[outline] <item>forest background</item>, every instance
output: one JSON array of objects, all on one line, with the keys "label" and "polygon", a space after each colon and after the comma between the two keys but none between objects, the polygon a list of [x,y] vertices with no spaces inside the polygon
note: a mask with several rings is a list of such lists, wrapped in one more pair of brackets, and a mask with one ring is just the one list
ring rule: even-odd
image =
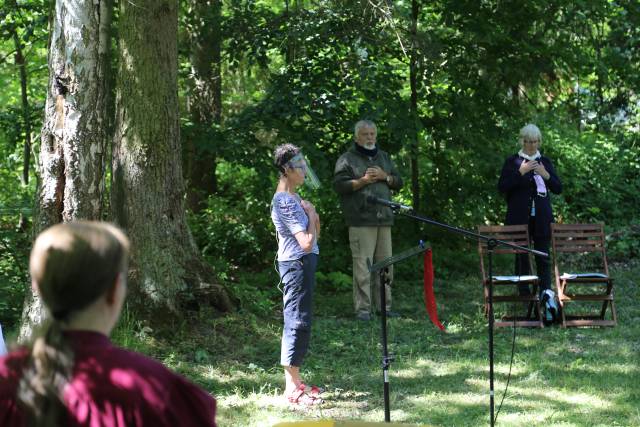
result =
[{"label": "forest background", "polygon": [[[270,160],[273,147],[286,141],[301,146],[322,183],[320,191],[301,190],[318,208],[323,224],[318,282],[336,294],[350,300],[350,255],[346,230],[331,182],[335,161],[353,142],[353,124],[363,117],[377,122],[379,147],[391,153],[407,184],[394,198],[439,221],[471,229],[480,224],[497,224],[503,221],[506,203],[495,187],[503,159],[518,150],[517,132],[525,123],[536,123],[543,132],[542,152],[552,159],[565,187],[552,201],[559,222],[605,222],[609,257],[615,263],[628,263],[640,253],[638,202],[640,183],[640,4],[636,1],[478,1],[474,0],[408,1],[245,1],[139,1],[142,12],[132,11],[133,2],[92,2],[113,14],[107,22],[103,67],[94,82],[103,87],[102,98],[94,104],[102,114],[103,167],[97,174],[101,191],[87,196],[100,207],[90,214],[64,209],[50,217],[44,190],[51,179],[42,144],[47,139],[49,115],[56,101],[52,81],[65,85],[55,66],[56,25],[62,15],[60,2],[41,0],[0,0],[0,323],[15,334],[32,303],[26,262],[34,233],[54,221],[95,217],[116,222],[128,230],[134,242],[134,295],[128,316],[153,327],[168,320],[148,307],[169,308],[169,318],[178,321],[210,306],[218,317],[235,312],[268,317],[280,307],[273,262],[276,245],[268,208],[278,175]],[[478,274],[474,242],[401,218],[393,230],[396,251],[416,244],[416,235],[432,243],[437,274],[441,279]],[[147,109],[144,149],[152,161],[138,163],[155,175],[180,175],[159,184],[131,191],[126,172],[127,137],[122,117],[138,115],[136,108]],[[138,208],[166,199],[178,207],[165,220],[198,251],[189,260],[163,261],[159,252],[171,246],[138,226],[146,221],[161,229],[153,210]],[[172,41],[176,55],[158,75],[127,73],[127,51],[139,38],[138,57],[154,56],[153,36]],[[162,295],[165,282],[149,273],[150,267],[183,272],[178,288]],[[163,97],[164,84],[163,75],[175,74],[175,96]],[[413,268],[398,268],[398,279],[415,278]],[[67,42],[86,40],[87,33],[66,34]],[[144,20],[147,9],[169,20]],[[151,202],[131,199],[144,191]],[[160,137],[152,129],[169,124]],[[80,3],[63,2],[71,12]],[[182,230],[179,211],[189,227]],[[130,90],[133,81],[144,90]]]}]

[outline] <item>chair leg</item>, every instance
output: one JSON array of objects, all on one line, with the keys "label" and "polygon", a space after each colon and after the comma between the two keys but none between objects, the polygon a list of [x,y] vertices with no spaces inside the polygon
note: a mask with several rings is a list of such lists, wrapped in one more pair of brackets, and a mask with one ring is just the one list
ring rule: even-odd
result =
[{"label": "chair leg", "polygon": [[561,315],[561,324],[562,328],[567,328],[564,300],[564,292],[566,284],[563,280],[557,280],[556,283],[557,296],[559,304],[559,307]]},{"label": "chair leg", "polygon": [[605,300],[602,305],[600,316],[600,317],[603,321],[605,318],[606,313],[607,309],[608,302],[609,301]]},{"label": "chair leg", "polygon": [[566,328],[567,326],[566,321],[565,306],[563,301],[561,300],[560,299],[560,303],[561,321],[562,322],[561,324],[562,328]]},{"label": "chair leg", "polygon": [[612,319],[614,323],[614,325],[617,325],[617,317],[616,313],[615,304],[613,300],[610,303],[611,311],[612,315]]},{"label": "chair leg", "polygon": [[544,326],[541,307],[540,303],[538,302],[536,305],[538,320],[540,323],[540,327],[543,328]]}]

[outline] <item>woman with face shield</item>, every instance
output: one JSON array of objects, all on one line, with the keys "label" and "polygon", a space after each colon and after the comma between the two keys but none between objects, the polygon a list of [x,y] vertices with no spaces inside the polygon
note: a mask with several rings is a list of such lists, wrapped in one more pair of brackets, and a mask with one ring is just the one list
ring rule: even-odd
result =
[{"label": "woman with face shield", "polygon": [[283,313],[284,321],[281,345],[281,363],[285,372],[285,397],[291,404],[304,405],[316,405],[322,403],[320,395],[322,391],[319,387],[305,385],[300,374],[300,367],[309,347],[313,307],[313,297],[315,285],[315,273],[318,260],[319,251],[317,242],[320,230],[320,219],[313,204],[302,199],[295,190],[305,182],[317,188],[319,182],[309,167],[299,148],[291,144],[277,146],[274,152],[274,163],[280,172],[276,190],[271,203],[271,217],[276,230],[278,245],[277,257],[280,280],[283,286]]}]

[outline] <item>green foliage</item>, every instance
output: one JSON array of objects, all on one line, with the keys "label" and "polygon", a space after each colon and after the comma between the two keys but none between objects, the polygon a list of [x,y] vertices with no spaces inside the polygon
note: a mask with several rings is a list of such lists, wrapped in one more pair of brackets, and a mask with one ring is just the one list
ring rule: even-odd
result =
[{"label": "green foliage", "polygon": [[[9,328],[15,327],[19,322],[26,289],[29,285],[28,272],[28,257],[31,239],[29,221],[34,203],[35,185],[33,162],[29,165],[29,185],[21,185],[27,124],[28,119],[34,140],[41,122],[45,94],[46,68],[47,14],[50,1],[34,0],[27,2],[5,2],[0,9],[0,100],[0,323]],[[27,73],[26,94],[29,105],[26,111],[23,103],[18,48],[20,48]],[[38,151],[31,148],[31,152]]]},{"label": "green foliage", "polygon": [[[302,188],[301,194],[317,205],[322,221],[320,278],[336,290],[348,287],[351,264],[346,228],[331,182],[335,160],[353,143],[352,129],[356,120],[366,117],[379,123],[379,146],[391,153],[407,183],[396,198],[409,205],[414,197],[410,181],[413,156],[417,154],[417,182],[422,214],[439,221],[471,229],[478,224],[502,222],[505,211],[504,199],[495,188],[503,158],[517,151],[516,136],[520,126],[533,121],[543,130],[543,151],[552,159],[564,184],[563,195],[552,198],[558,221],[605,221],[614,260],[636,255],[637,196],[640,185],[640,86],[640,5],[634,1],[598,2],[514,2],[451,0],[420,3],[414,33],[410,1],[380,4],[364,1],[283,2],[239,0],[220,3],[220,8],[193,8],[194,2],[183,0],[179,44],[182,137],[216,162],[217,190],[209,196],[205,209],[190,216],[193,235],[202,252],[215,268],[219,280],[236,286],[236,297],[245,310],[268,311],[274,294],[251,293],[253,289],[273,287],[271,277],[242,282],[242,272],[262,271],[272,264],[276,248],[268,207],[278,177],[270,161],[274,146],[288,141],[302,147],[323,184],[315,193]],[[33,134],[40,126],[46,92],[46,58],[47,14],[52,1],[9,2],[0,14],[0,177],[0,209],[14,215],[1,224],[15,223],[18,212],[28,213],[35,193],[34,178],[27,188],[18,187],[25,128],[19,74],[15,56],[16,38],[25,53]],[[191,79],[195,43],[212,41],[189,39],[197,34],[216,37],[221,46],[222,118],[214,125],[194,123],[189,110],[195,88]],[[432,226],[399,219],[393,232],[396,251],[414,245],[421,238],[431,241],[441,274],[475,270],[474,243]],[[416,90],[413,94],[409,84],[409,63],[415,64]],[[398,278],[412,278],[415,269],[398,267]],[[261,295],[263,301],[252,304],[250,295]],[[412,95],[416,99],[417,111],[410,110]]]},{"label": "green foliage", "polygon": [[636,260],[640,258],[640,223],[635,222],[625,226],[621,226],[618,230],[610,233],[607,237],[607,251],[608,259],[624,263],[629,262],[629,260]]},{"label": "green foliage", "polygon": [[[308,7],[302,4],[287,11],[261,2],[255,7],[236,1],[222,14],[231,56],[224,95],[230,112],[222,127],[202,139],[215,142],[222,166],[217,175],[225,183],[210,202],[206,240],[228,249],[224,260],[246,268],[245,260],[262,265],[268,263],[274,251],[267,209],[248,212],[238,200],[266,208],[276,178],[269,154],[275,145],[289,141],[302,146],[324,185],[320,191],[302,193],[316,204],[323,220],[320,273],[349,272],[350,254],[337,197],[330,189],[334,162],[352,141],[351,128],[356,120],[365,116],[380,123],[379,144],[392,154],[405,179],[409,181],[413,121],[409,118],[408,55],[418,57],[418,177],[423,205],[420,212],[435,220],[472,229],[478,224],[503,222],[505,201],[495,188],[503,158],[517,151],[516,138],[520,126],[535,121],[544,132],[543,151],[551,157],[564,184],[564,194],[553,199],[559,221],[605,221],[613,234],[637,216],[633,199],[638,190],[637,102],[629,85],[597,91],[603,81],[589,77],[594,66],[607,66],[628,77],[631,65],[620,62],[618,56],[637,57],[637,49],[621,39],[616,23],[635,10],[632,4],[586,8],[580,5],[533,3],[526,6],[489,2],[443,2],[433,3],[420,9],[417,38],[411,51],[411,38],[402,30],[408,27],[409,11],[405,4],[397,4],[390,20],[360,2],[337,5],[329,2]],[[396,249],[413,245],[416,235],[429,239],[437,253],[467,252],[470,242],[435,227],[399,220],[393,234]],[[228,168],[248,169],[269,181],[227,179]],[[441,264],[443,274],[459,269],[456,256],[444,256]],[[410,182],[396,197],[407,204],[412,200]],[[236,84],[248,85],[250,97],[236,98]],[[596,51],[595,41],[607,47],[607,60]],[[625,111],[615,124],[607,111]],[[472,272],[476,262],[470,259],[459,263]],[[598,26],[602,18],[611,21],[604,34]],[[249,37],[233,32],[240,26]],[[254,73],[249,80],[241,71]]]},{"label": "green foliage", "polygon": [[269,199],[245,192],[246,188],[257,188],[261,179],[255,170],[222,161],[217,170],[220,175],[219,184],[226,197],[210,197],[206,208],[199,214],[191,216],[191,225],[194,236],[205,257],[220,265],[225,263],[250,266],[253,262],[255,267],[265,267],[265,258],[260,255],[261,250],[265,247],[268,239],[272,239],[270,231]]},{"label": "green foliage", "polygon": [[[0,323],[8,328],[12,328],[16,326],[20,320],[20,317],[25,294],[25,290],[29,283],[28,274],[28,256],[30,245],[29,233],[17,231],[8,224],[3,224],[0,228]],[[0,217],[6,220],[6,216]]]},{"label": "green foliage", "polygon": [[630,209],[640,189],[640,179],[638,173],[640,169],[640,153],[620,135],[608,135],[592,131],[579,132],[557,124],[554,128],[549,130],[545,144],[552,156],[556,158],[557,169],[561,171],[564,186],[563,195],[558,204],[558,215],[561,220],[586,222],[595,221],[604,222],[613,227],[622,227],[637,218],[636,209]]},{"label": "green foliage", "polygon": [[316,279],[317,283],[324,287],[332,290],[337,293],[348,293],[352,288],[352,277],[346,274],[341,271],[330,271],[326,273],[320,272],[316,272]]}]

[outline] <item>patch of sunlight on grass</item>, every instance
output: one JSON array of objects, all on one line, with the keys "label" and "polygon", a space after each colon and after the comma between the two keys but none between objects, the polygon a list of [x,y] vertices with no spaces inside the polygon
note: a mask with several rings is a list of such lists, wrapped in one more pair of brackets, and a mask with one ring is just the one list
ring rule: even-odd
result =
[{"label": "patch of sunlight on grass", "polygon": [[553,419],[553,413],[549,411],[542,411],[533,413],[529,412],[525,413],[512,413],[500,412],[498,419],[498,424],[508,424],[523,425],[523,418],[526,418],[526,425],[547,425],[552,424],[553,426],[572,427],[582,425],[569,422],[563,422],[559,420]]},{"label": "patch of sunlight on grass", "polygon": [[240,380],[256,381],[260,377],[258,373],[252,372],[246,372],[235,370],[230,372],[226,372],[222,370],[215,368],[211,366],[206,366],[208,367],[199,373],[206,378],[214,379],[218,382],[222,384],[233,382],[237,382]]},{"label": "patch of sunlight on grass", "polygon": [[[606,364],[606,370],[612,374],[618,373],[619,374],[632,374],[638,372],[640,372],[640,368],[638,366],[634,366],[627,364]],[[598,374],[602,372],[604,366],[599,366],[590,362],[585,361],[581,360],[577,360],[571,364],[571,368],[577,368],[586,373]]]},{"label": "patch of sunlight on grass", "polygon": [[406,411],[401,409],[397,409],[397,410],[392,409],[390,413],[391,417],[390,417],[393,422],[401,423],[406,422],[411,419],[411,418],[413,414],[409,413]]},{"label": "patch of sunlight on grass", "polygon": [[[562,402],[574,405],[578,405],[586,407],[611,408],[612,404],[609,400],[604,400],[593,394],[581,393],[573,393],[561,390],[554,390],[552,389],[543,395],[547,398],[552,398],[558,402]],[[542,396],[539,392],[535,394]],[[524,393],[527,389],[522,389]]]},{"label": "patch of sunlight on grass", "polygon": [[418,378],[424,375],[424,371],[420,369],[414,368],[408,368],[406,369],[401,369],[394,372],[393,371],[393,376],[396,377],[400,378],[413,379]]},{"label": "patch of sunlight on grass", "polygon": [[[524,404],[533,408],[542,409],[549,407],[549,401],[554,402],[554,406],[571,405],[573,408],[577,406],[590,409],[609,409],[615,406],[612,402],[603,399],[593,394],[563,390],[549,389],[543,393],[529,387],[525,387],[510,385],[507,398],[508,401],[510,396],[522,400]],[[497,394],[501,394],[504,389],[504,384],[500,384],[495,387]]]},{"label": "patch of sunlight on grass", "polygon": [[[466,369],[462,364],[457,364],[450,362],[444,363],[426,359],[420,358],[415,360],[415,368],[405,369],[405,371],[410,371],[421,374],[420,375],[406,376],[410,378],[414,378],[425,375],[425,368],[428,369],[428,375],[439,377],[450,375],[454,375]],[[402,377],[402,369],[398,374]]]},{"label": "patch of sunlight on grass", "polygon": [[268,413],[264,413],[257,408],[252,412],[250,420],[251,424],[239,424],[240,420],[234,419],[233,416],[226,417],[226,415],[223,411],[220,416],[216,418],[217,425],[232,425],[237,426],[241,425],[244,427],[254,426],[258,427],[269,427],[285,421],[294,421],[295,419],[288,417],[280,416]]},{"label": "patch of sunlight on grass", "polygon": [[461,325],[456,323],[447,323],[446,326],[447,332],[450,333],[459,333],[463,331],[464,329],[465,328]]},{"label": "patch of sunlight on grass", "polygon": [[[507,376],[509,373],[510,368],[511,370],[511,376],[515,377],[516,376],[526,373],[528,367],[525,365],[519,365],[514,362],[514,365],[510,367],[510,363],[502,363],[494,364],[494,371],[496,375],[502,375]],[[487,361],[486,365],[487,379],[488,377],[489,368],[489,364]]]},{"label": "patch of sunlight on grass", "polygon": [[210,365],[209,365],[204,368],[202,373],[201,373],[203,377],[209,379],[218,380],[220,375],[220,373],[217,369]]},{"label": "patch of sunlight on grass", "polygon": [[[425,369],[428,369],[428,375],[439,377],[458,374],[462,372],[468,372],[469,368],[468,363],[454,363],[449,360],[445,362],[438,362],[427,359],[420,358],[415,360],[414,367],[396,371],[393,374],[403,378],[415,378],[425,375]],[[494,373],[501,375],[508,375],[510,367],[508,363],[494,365]],[[511,375],[514,376],[525,374],[527,366],[514,364],[511,368]],[[487,379],[488,377],[489,367],[487,362],[486,366],[483,370],[487,372]]]},{"label": "patch of sunlight on grass", "polygon": [[640,425],[640,408],[637,408],[635,413],[632,417],[632,421],[634,421],[632,425]]},{"label": "patch of sunlight on grass", "polygon": [[237,408],[245,406],[253,406],[264,407],[268,406],[277,407],[284,409],[288,407],[288,403],[282,395],[278,393],[270,393],[266,394],[260,393],[255,393],[243,394],[238,392],[231,395],[216,396],[220,405],[227,408]]},{"label": "patch of sunlight on grass", "polygon": [[488,377],[485,379],[484,377],[480,378],[476,377],[470,377],[465,380],[465,383],[468,384],[473,385],[481,389],[481,388],[486,387],[488,391],[489,382],[488,384]]},{"label": "patch of sunlight on grass", "polygon": [[433,392],[426,395],[422,395],[407,397],[406,400],[414,404],[428,405],[433,404],[434,401],[438,401],[438,406],[449,404],[448,408],[448,412],[456,412],[460,413],[464,407],[487,404],[489,397],[475,393],[454,393],[446,394]]},{"label": "patch of sunlight on grass", "polygon": [[[603,400],[594,394],[567,391],[549,388],[542,394],[532,390],[530,382],[526,381],[524,386],[514,385],[512,382],[509,386],[509,394],[514,394],[531,397],[544,402],[550,400],[575,405],[590,406],[604,408],[611,407],[611,403],[607,400]],[[483,378],[469,378],[465,382],[481,387],[488,387],[488,382]],[[497,394],[501,393],[505,385],[502,381],[496,381],[494,388]]]}]

